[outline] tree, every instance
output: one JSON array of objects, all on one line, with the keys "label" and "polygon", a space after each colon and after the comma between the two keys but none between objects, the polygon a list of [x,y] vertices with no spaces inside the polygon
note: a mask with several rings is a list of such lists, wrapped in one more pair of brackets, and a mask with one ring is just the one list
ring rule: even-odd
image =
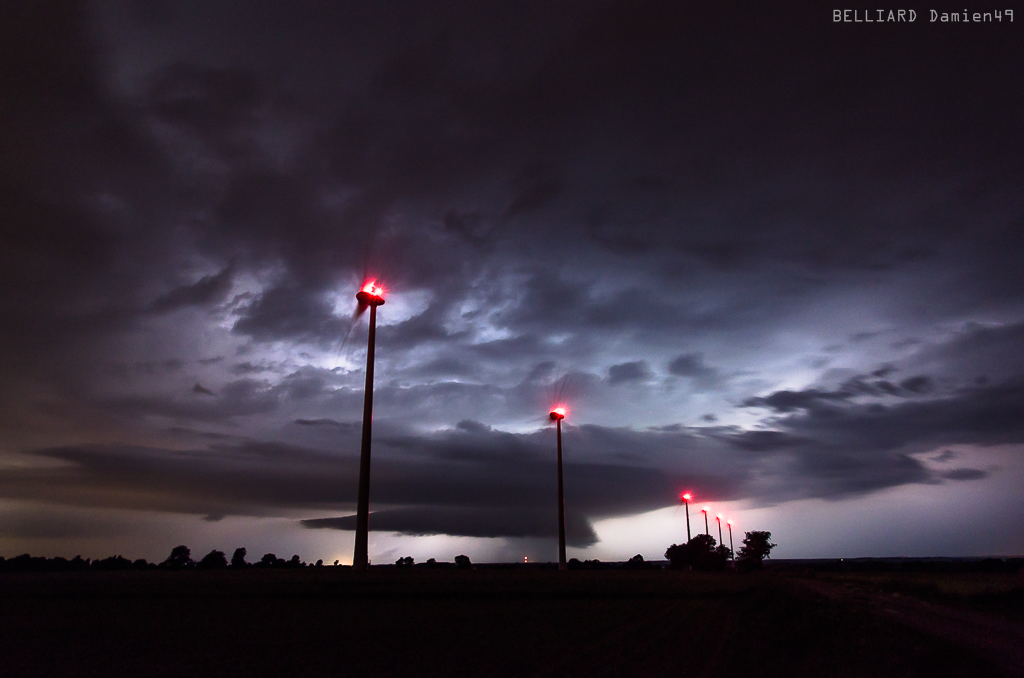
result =
[{"label": "tree", "polygon": [[753,531],[745,533],[743,544],[738,553],[738,565],[743,571],[763,568],[763,560],[770,557],[770,552],[777,545],[770,542],[771,533],[767,531]]},{"label": "tree", "polygon": [[457,555],[454,560],[457,567],[461,569],[468,569],[472,567],[472,565],[469,557],[465,555]]},{"label": "tree", "polygon": [[235,550],[232,556],[230,565],[233,567],[246,567],[248,564],[245,559],[247,551],[243,546]]},{"label": "tree", "polygon": [[399,558],[396,562],[396,566],[401,567],[412,567],[414,563],[414,559],[410,556],[408,556]]},{"label": "tree", "polygon": [[202,558],[198,565],[199,568],[208,569],[218,569],[227,567],[228,563],[224,553],[218,550],[212,550],[211,552]]},{"label": "tree", "polygon": [[180,545],[173,548],[170,555],[162,564],[162,566],[174,569],[178,569],[190,566],[194,563],[190,556],[190,549],[184,545]]},{"label": "tree", "polygon": [[685,544],[671,544],[665,552],[665,558],[669,560],[670,564],[670,569],[687,569],[689,565],[686,546]]},{"label": "tree", "polygon": [[692,569],[705,571],[720,570],[725,569],[728,548],[716,547],[717,542],[712,536],[705,534],[698,534],[683,545],[674,544],[666,550],[665,557],[669,560],[671,569]]}]

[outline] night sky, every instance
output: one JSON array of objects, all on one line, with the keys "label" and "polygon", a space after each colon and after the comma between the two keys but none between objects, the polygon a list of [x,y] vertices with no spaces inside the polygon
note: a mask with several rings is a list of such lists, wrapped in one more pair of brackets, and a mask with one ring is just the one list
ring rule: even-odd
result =
[{"label": "night sky", "polygon": [[371,278],[387,288],[377,334],[370,559],[554,560],[557,556],[555,432],[546,412],[563,401],[569,557],[623,560],[638,552],[653,560],[686,536],[679,492],[693,491],[692,529],[703,531],[702,503],[736,521],[737,530],[771,530],[778,557],[1014,555],[1024,552],[1024,18],[979,24],[931,22],[927,4],[912,23],[837,23],[822,3],[614,2],[4,2],[0,20],[0,554],[163,559],[180,542],[200,556],[213,548],[351,562],[367,332],[366,315],[352,324],[356,290]]}]

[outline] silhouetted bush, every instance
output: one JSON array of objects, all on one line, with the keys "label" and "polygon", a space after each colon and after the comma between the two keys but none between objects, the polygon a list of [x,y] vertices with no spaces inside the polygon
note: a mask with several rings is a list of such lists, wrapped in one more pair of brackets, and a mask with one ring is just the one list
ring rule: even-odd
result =
[{"label": "silhouetted bush", "polygon": [[414,563],[414,559],[410,556],[406,556],[398,559],[395,564],[399,567],[406,568],[411,568]]},{"label": "silhouetted bush", "polygon": [[46,557],[33,557],[26,553],[7,560],[5,564],[5,570],[13,572],[40,572],[47,571],[48,567],[48,563]]},{"label": "silhouetted bush", "polygon": [[644,569],[649,569],[653,566],[649,563],[645,562],[643,557],[641,554],[637,554],[630,558],[627,562],[623,564],[622,568],[635,570]]},{"label": "silhouetted bush", "polygon": [[434,569],[437,565],[437,561],[433,558],[429,558],[426,562],[426,567],[429,568]]},{"label": "silhouetted bush", "polygon": [[115,555],[102,560],[93,561],[90,568],[97,571],[104,571],[125,570],[132,569],[133,565],[131,561],[119,555]]},{"label": "silhouetted bush", "polygon": [[193,562],[190,556],[190,549],[186,546],[180,545],[173,548],[170,555],[160,566],[172,569],[179,569],[191,566]]},{"label": "silhouetted bush", "polygon": [[205,569],[218,569],[227,567],[228,563],[226,558],[224,552],[217,550],[213,550],[203,558],[198,564],[198,567]]},{"label": "silhouetted bush", "polygon": [[230,564],[233,567],[246,567],[248,564],[245,559],[248,551],[243,547],[238,547],[233,553]]},{"label": "silhouetted bush", "polygon": [[286,565],[286,560],[279,558],[273,553],[267,553],[262,556],[259,562],[253,565],[257,567],[282,567]]},{"label": "silhouetted bush", "polygon": [[294,568],[298,568],[305,567],[305,563],[301,561],[300,556],[295,553],[288,562],[284,564],[285,567]]},{"label": "silhouetted bush", "polygon": [[465,555],[457,555],[454,560],[457,567],[461,569],[468,569],[472,567],[472,564],[469,557]]}]

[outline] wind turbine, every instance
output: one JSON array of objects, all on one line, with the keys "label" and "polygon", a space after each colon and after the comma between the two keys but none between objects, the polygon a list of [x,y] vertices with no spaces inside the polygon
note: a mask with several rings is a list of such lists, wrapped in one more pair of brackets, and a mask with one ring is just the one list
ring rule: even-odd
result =
[{"label": "wind turbine", "polygon": [[729,519],[727,522],[729,534],[730,534],[730,554],[733,568],[735,566],[735,552],[733,546],[733,537],[732,532],[733,520]]},{"label": "wind turbine", "polygon": [[692,498],[692,494],[688,492],[681,495],[681,499],[684,504],[686,516],[687,534],[687,544],[691,540],[691,536],[690,523],[688,509],[688,503]]},{"label": "wind turbine", "polygon": [[368,528],[370,472],[372,412],[374,359],[375,347],[376,308],[385,303],[383,287],[377,285],[376,279],[366,283],[356,295],[357,307],[353,320],[357,319],[368,307],[370,311],[366,375],[364,395],[360,465],[357,506],[356,530],[353,563],[354,570],[365,570],[368,565]]},{"label": "wind turbine", "polygon": [[549,414],[550,419],[556,422],[557,430],[557,468],[558,490],[558,518],[559,540],[559,570],[567,570],[566,556],[564,502],[563,489],[562,456],[561,421],[566,417],[566,409],[563,405],[552,409]]}]

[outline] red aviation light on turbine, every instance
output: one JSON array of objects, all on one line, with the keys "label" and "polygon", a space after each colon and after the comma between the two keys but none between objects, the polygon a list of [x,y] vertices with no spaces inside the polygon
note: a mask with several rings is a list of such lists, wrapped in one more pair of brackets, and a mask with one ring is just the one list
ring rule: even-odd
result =
[{"label": "red aviation light on turbine", "polygon": [[731,526],[735,523],[734,522],[732,519],[728,519],[730,520],[727,520],[727,524]]},{"label": "red aviation light on turbine", "polygon": [[382,286],[378,285],[376,279],[366,283],[356,295],[357,299],[361,304],[370,305],[382,305],[385,303],[384,294],[385,290]]},{"label": "red aviation light on turbine", "polygon": [[709,506],[705,506],[701,508],[702,512],[707,513],[709,512]]},{"label": "red aviation light on turbine", "polygon": [[723,517],[723,515],[721,514],[717,514],[716,518],[719,520],[721,520]]},{"label": "red aviation light on turbine", "polygon": [[692,501],[692,494],[688,492],[681,495],[681,499],[687,501]]},{"label": "red aviation light on turbine", "polygon": [[556,421],[562,419],[564,419],[567,413],[567,408],[563,406],[559,406],[552,409],[549,415],[551,420]]}]

